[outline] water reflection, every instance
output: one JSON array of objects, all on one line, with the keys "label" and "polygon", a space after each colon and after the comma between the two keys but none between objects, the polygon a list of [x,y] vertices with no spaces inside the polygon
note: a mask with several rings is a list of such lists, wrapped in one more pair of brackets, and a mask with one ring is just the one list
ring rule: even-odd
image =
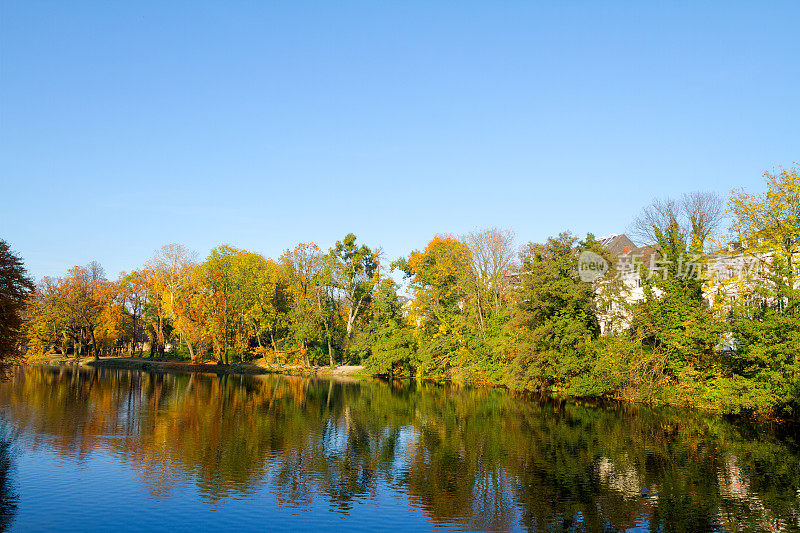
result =
[{"label": "water reflection", "polygon": [[[785,428],[757,427],[680,410],[617,406],[605,408],[569,403],[534,401],[498,390],[395,381],[391,384],[272,376],[218,376],[59,368],[17,368],[10,381],[0,386],[0,403],[7,426],[19,435],[15,446],[46,450],[70,461],[79,461],[98,450],[109,453],[119,464],[135,469],[139,482],[153,497],[164,498],[185,487],[191,487],[203,503],[223,506],[232,499],[247,499],[267,490],[286,514],[288,509],[306,509],[321,503],[348,519],[358,519],[354,505],[380,496],[404,500],[407,508],[423,513],[432,525],[482,530],[618,530],[637,527],[647,530],[788,530],[800,527],[800,466],[796,434]],[[10,521],[17,504],[10,479],[7,446],[0,446],[0,515]]]},{"label": "water reflection", "polygon": [[0,531],[6,531],[13,522],[16,513],[19,497],[15,490],[12,472],[13,465],[10,451],[11,447],[11,438],[0,438]]}]

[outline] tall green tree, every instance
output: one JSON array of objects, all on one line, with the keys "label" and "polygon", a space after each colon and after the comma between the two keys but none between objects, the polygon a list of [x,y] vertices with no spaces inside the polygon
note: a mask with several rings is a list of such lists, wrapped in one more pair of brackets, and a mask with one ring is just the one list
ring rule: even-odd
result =
[{"label": "tall green tree", "polygon": [[371,310],[371,320],[359,340],[364,352],[369,354],[367,364],[374,373],[392,375],[399,371],[409,372],[415,356],[415,343],[413,331],[405,317],[402,303],[397,293],[398,287],[392,278],[385,278],[380,281],[375,290],[374,300]]},{"label": "tall green tree", "polygon": [[370,304],[374,288],[377,282],[378,265],[378,256],[366,245],[357,245],[355,234],[349,233],[330,250],[330,256],[332,260],[332,280],[334,285],[341,293],[345,302],[346,324],[346,338],[348,342],[352,337],[353,329],[357,319],[364,313],[366,307]]},{"label": "tall green tree", "polygon": [[697,253],[702,250],[703,243],[715,229],[693,221],[686,211],[681,212],[676,202],[667,201],[654,203],[645,209],[635,223],[637,227],[646,229],[653,238],[655,252],[649,264],[642,265],[641,276],[644,299],[629,306],[632,317],[632,331],[635,337],[667,356],[668,370],[674,375],[681,373],[687,363],[696,368],[708,368],[712,363],[715,353],[715,348],[721,341],[721,327],[703,293],[703,278],[700,274],[701,259]]},{"label": "tall green tree", "polygon": [[0,360],[6,359],[10,356],[15,355],[19,352],[25,302],[34,288],[33,282],[24,267],[22,259],[11,250],[7,242],[0,238]]},{"label": "tall green tree", "polygon": [[591,362],[591,342],[598,337],[600,331],[595,306],[593,285],[580,280],[577,268],[580,253],[585,250],[597,250],[597,241],[590,235],[583,243],[569,233],[563,233],[542,244],[530,244],[522,254],[522,274],[521,285],[516,295],[516,308],[508,329],[507,347],[514,362],[510,382],[518,388],[535,390],[560,389],[567,387],[570,379],[587,369]]}]

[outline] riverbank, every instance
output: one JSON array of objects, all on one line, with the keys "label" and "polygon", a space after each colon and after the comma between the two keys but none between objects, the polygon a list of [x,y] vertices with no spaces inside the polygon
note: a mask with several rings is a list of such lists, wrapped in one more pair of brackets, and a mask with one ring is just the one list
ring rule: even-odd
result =
[{"label": "riverbank", "polygon": [[222,365],[208,361],[194,363],[187,361],[175,359],[167,359],[161,360],[142,357],[104,357],[96,360],[92,357],[83,357],[79,358],[64,356],[47,355],[26,358],[22,364],[37,366],[69,365],[99,368],[163,372],[194,372],[203,373],[252,375],[257,374],[276,374],[330,376],[367,377],[363,366],[353,365],[343,365],[335,367],[323,366],[308,367],[270,364],[266,364],[258,360],[250,362]]}]

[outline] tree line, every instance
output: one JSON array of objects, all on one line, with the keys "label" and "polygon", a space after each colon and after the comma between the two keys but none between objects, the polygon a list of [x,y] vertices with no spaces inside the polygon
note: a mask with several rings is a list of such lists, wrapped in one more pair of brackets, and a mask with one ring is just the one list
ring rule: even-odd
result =
[{"label": "tree line", "polygon": [[[727,412],[797,412],[800,401],[800,300],[796,279],[800,226],[800,178],[795,167],[764,174],[766,190],[758,195],[735,190],[726,205],[731,227],[722,229],[724,202],[710,194],[690,194],[677,201],[663,200],[646,207],[633,225],[634,232],[652,245],[664,267],[655,275],[642,265],[641,298],[630,299],[630,288],[613,275],[619,266],[597,238],[566,233],[518,248],[509,230],[488,229],[461,236],[437,235],[423,248],[386,265],[380,249],[364,245],[351,233],[326,251],[313,243],[301,243],[274,259],[226,245],[218,246],[203,260],[181,245],[166,245],[141,268],[110,281],[97,263],[71,269],[64,277],[42,279],[19,308],[18,347],[32,353],[103,355],[141,352],[147,345],[150,357],[162,357],[168,352],[197,362],[211,358],[224,365],[257,358],[268,363],[303,365],[363,364],[374,374],[453,378],[503,384],[516,388],[579,396],[601,396],[675,404],[697,405]],[[708,264],[722,257],[716,237],[727,230],[759,261],[758,274],[734,280],[740,285],[733,300],[714,277],[678,275],[686,256]],[[577,267],[579,257],[588,250],[610,261],[612,273],[592,284],[581,280]],[[410,298],[404,298],[390,273],[394,270],[403,274]],[[31,282],[23,275],[18,293],[29,291]],[[600,319],[614,322],[603,333]]]}]

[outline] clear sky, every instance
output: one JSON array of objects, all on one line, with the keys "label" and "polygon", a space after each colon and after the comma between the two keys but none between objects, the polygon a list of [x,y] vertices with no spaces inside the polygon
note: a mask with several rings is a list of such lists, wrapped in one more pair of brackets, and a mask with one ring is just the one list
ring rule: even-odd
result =
[{"label": "clear sky", "polygon": [[696,190],[727,192],[736,186],[760,191],[762,171],[800,160],[800,2],[266,2],[50,2],[0,1],[0,236],[21,253],[34,276],[61,274],[73,265],[98,259],[111,275],[140,266],[160,245],[178,241],[204,254],[224,242],[274,257],[299,241],[315,241],[325,248],[352,231],[370,246],[382,246],[390,259],[424,246],[433,235],[495,226],[515,229],[519,242],[536,241],[563,230],[600,235],[625,231],[632,217],[651,199]]}]

